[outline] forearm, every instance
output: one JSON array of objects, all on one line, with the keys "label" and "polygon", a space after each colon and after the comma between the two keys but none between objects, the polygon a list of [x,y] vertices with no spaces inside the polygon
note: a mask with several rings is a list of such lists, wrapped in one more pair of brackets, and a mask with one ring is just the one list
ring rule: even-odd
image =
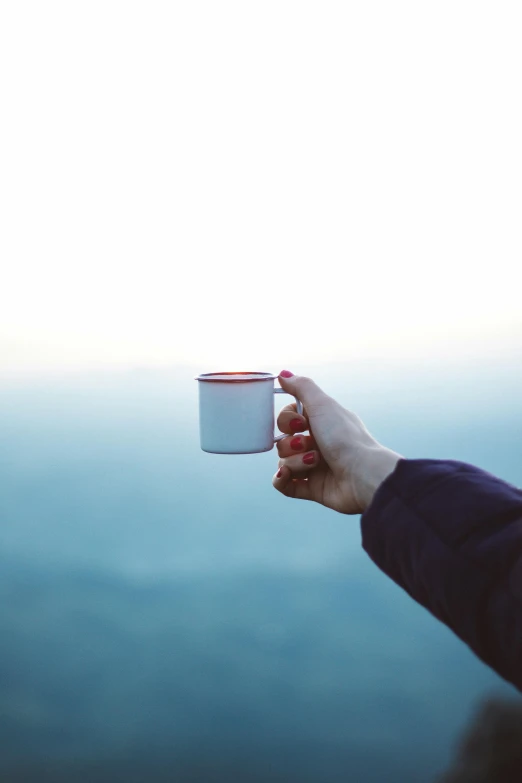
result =
[{"label": "forearm", "polygon": [[414,598],[454,631],[483,660],[509,681],[522,690],[522,491],[473,466],[452,461],[420,460],[400,460],[375,493],[373,500],[361,519],[363,547],[378,566]]}]

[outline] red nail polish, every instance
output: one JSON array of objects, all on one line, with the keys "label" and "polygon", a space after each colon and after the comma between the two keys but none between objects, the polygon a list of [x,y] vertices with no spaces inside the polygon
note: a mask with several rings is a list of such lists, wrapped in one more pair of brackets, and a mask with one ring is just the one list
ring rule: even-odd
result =
[{"label": "red nail polish", "polygon": [[298,451],[302,449],[303,445],[301,437],[294,437],[290,442],[290,447],[294,450]]},{"label": "red nail polish", "polygon": [[277,478],[278,476],[278,478],[282,476],[282,472],[281,468],[277,471],[276,476]]},{"label": "red nail polish", "polygon": [[290,428],[295,431],[305,429],[301,420],[297,418],[290,420]]},{"label": "red nail polish", "polygon": [[303,463],[307,464],[308,465],[313,464],[315,461],[315,454],[312,452],[306,453],[308,454],[303,455]]},{"label": "red nail polish", "polygon": [[293,377],[294,374],[290,371],[288,370],[284,370],[279,373],[279,374],[281,377],[288,378]]}]

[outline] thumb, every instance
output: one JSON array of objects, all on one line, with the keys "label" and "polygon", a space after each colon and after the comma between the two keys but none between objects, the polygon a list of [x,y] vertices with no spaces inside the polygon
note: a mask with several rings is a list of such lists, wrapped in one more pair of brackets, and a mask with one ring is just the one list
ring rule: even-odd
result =
[{"label": "thumb", "polygon": [[283,370],[278,377],[281,387],[286,391],[297,397],[303,404],[309,413],[316,406],[330,399],[328,395],[309,377],[296,375],[287,370]]}]

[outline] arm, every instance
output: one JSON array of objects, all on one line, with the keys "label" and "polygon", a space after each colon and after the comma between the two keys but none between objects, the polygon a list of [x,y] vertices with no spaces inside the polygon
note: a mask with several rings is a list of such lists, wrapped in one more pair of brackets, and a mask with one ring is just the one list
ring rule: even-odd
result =
[{"label": "arm", "polygon": [[400,460],[394,471],[379,487],[368,509],[361,517],[363,547],[378,566],[417,601],[448,626],[485,662],[522,691],[522,491],[484,471],[462,462],[429,460]]},{"label": "arm", "polygon": [[[360,419],[326,394],[309,378],[280,374],[282,388],[302,399],[305,415],[297,415],[295,404],[285,406],[278,416],[278,428],[290,436],[278,442],[279,469],[273,479],[274,487],[288,497],[314,501],[345,514],[361,514],[363,547],[378,566],[414,598],[454,631],[481,659],[522,690],[522,491],[475,467],[456,461],[408,460],[378,443],[366,429]],[[295,435],[309,429],[310,435]]]}]

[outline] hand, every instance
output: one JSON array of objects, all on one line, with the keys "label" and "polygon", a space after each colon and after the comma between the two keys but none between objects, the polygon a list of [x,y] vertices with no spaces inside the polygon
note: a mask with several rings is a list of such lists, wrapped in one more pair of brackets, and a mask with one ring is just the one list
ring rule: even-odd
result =
[{"label": "hand", "polygon": [[[302,401],[304,409],[302,417],[296,413],[296,403],[287,405],[280,411],[277,421],[278,428],[288,436],[277,443],[279,458],[279,470],[273,478],[274,487],[288,497],[315,501],[342,513],[351,514],[363,513],[370,504],[376,489],[394,469],[401,456],[384,447],[373,438],[357,416],[343,407],[319,388],[310,378],[292,375],[286,371],[278,377],[282,388],[298,397]],[[298,435],[308,429],[309,435]]]}]

